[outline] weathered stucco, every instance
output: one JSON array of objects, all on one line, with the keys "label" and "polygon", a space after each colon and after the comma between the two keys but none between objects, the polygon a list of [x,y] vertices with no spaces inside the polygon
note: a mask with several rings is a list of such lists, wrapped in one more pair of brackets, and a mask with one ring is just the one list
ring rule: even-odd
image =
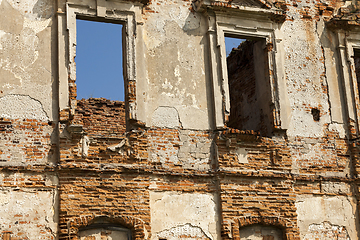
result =
[{"label": "weathered stucco", "polygon": [[[357,239],[358,234],[355,230],[357,224],[355,219],[354,198],[341,196],[333,197],[298,196],[296,202],[298,218],[298,225],[300,229],[302,239],[336,239],[336,237],[339,233],[339,239]],[[344,234],[343,237],[340,233]]]},{"label": "weathered stucco", "polygon": [[[147,24],[145,28],[144,42],[146,46],[147,54],[147,79],[149,87],[147,95],[149,117],[159,114],[158,107],[172,107],[176,109],[179,115],[179,119],[184,129],[205,129],[209,128],[208,107],[209,109],[208,101],[209,91],[206,79],[205,53],[206,41],[204,38],[205,28],[205,19],[198,13],[189,11],[190,3],[183,3],[179,1],[166,2],[162,1],[156,1],[150,6],[151,10],[145,14]],[[164,114],[164,118],[168,117]]]},{"label": "weathered stucco", "polygon": [[221,239],[216,219],[218,215],[217,213],[215,196],[210,194],[201,194],[199,193],[187,194],[176,192],[150,192],[151,221],[153,239],[165,238],[166,239],[182,239],[182,235],[184,238],[207,239]]},{"label": "weathered stucco", "polygon": [[0,88],[0,96],[4,96],[8,94],[18,94],[27,95],[39,101],[50,118],[53,119],[53,75],[54,67],[51,60],[52,42],[47,40],[52,38],[51,29],[52,18],[54,15],[54,2],[47,0],[39,0],[17,1],[13,0],[11,1],[2,1],[0,4],[0,11],[7,14],[1,14],[0,19],[0,73],[2,77]]},{"label": "weathered stucco", "polygon": [[79,233],[80,239],[81,240],[86,240],[90,238],[91,238],[94,240],[111,240],[115,239],[122,240],[127,240],[128,238],[127,233],[125,232],[118,231],[114,230],[111,230],[99,228],[97,229],[91,229],[82,231]]},{"label": "weathered stucco", "polygon": [[54,191],[42,191],[38,189],[21,191],[17,191],[13,189],[8,189],[6,188],[1,190],[0,195],[0,214],[1,228],[5,231],[12,231],[13,237],[17,237],[20,239],[55,239],[57,234],[57,227],[55,211],[56,204]]}]

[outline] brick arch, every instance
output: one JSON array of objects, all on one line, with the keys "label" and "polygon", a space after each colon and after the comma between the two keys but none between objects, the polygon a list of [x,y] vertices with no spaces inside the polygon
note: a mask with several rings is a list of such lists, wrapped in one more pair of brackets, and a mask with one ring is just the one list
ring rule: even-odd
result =
[{"label": "brick arch", "polygon": [[232,238],[238,240],[240,239],[240,228],[243,227],[258,224],[269,226],[277,227],[283,231],[283,234],[284,240],[298,240],[300,239],[298,230],[296,225],[297,224],[292,222],[291,220],[280,217],[270,216],[261,216],[260,214],[256,216],[246,216],[235,218],[233,222],[232,220],[231,226]]},{"label": "brick arch", "polygon": [[131,230],[133,240],[140,240],[146,239],[147,232],[146,231],[144,222],[140,219],[130,216],[126,216],[116,215],[118,216],[98,215],[91,214],[87,215],[83,215],[76,217],[70,219],[67,224],[69,240],[79,240],[78,235],[79,229],[90,225],[94,223],[98,219],[104,219],[110,223],[118,224]]}]

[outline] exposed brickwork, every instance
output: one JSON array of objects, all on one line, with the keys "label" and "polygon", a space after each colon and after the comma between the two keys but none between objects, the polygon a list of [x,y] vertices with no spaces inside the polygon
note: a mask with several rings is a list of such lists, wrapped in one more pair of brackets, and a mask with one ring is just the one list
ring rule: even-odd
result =
[{"label": "exposed brickwork", "polygon": [[[60,140],[60,164],[61,168],[60,177],[61,192],[60,205],[61,213],[60,226],[61,230],[60,239],[77,239],[77,233],[79,228],[89,225],[96,216],[108,216],[110,220],[132,230],[134,239],[144,239],[145,229],[149,230],[149,198],[147,190],[149,183],[148,177],[139,175],[124,164],[142,165],[147,158],[146,135],[141,131],[133,131],[125,134],[125,108],[123,102],[100,99],[79,100],[72,124],[83,126],[81,134],[72,135],[71,130]],[[84,136],[89,137],[87,154],[84,156]],[[78,173],[73,177],[74,171]]]},{"label": "exposed brickwork", "polygon": [[0,144],[2,147],[0,150],[0,160],[3,164],[16,162],[20,165],[44,164],[49,161],[54,153],[54,146],[52,146],[50,139],[54,126],[50,123],[34,119],[6,119],[2,118],[0,121]]},{"label": "exposed brickwork", "polygon": [[[128,228],[132,230],[132,235],[136,239],[143,239],[145,236],[144,230],[145,230],[144,222],[143,221],[133,217],[129,216],[111,216],[110,218],[108,214],[105,218],[106,219],[108,223],[118,224]],[[85,227],[91,225],[96,220],[100,218],[104,218],[104,217],[101,216],[97,217],[94,215],[81,215],[83,216],[73,218],[73,219],[69,221],[68,226],[68,227],[69,236],[74,236],[73,239],[78,239],[77,234],[82,227]]]},{"label": "exposed brickwork", "polygon": [[[143,223],[148,234],[151,230],[149,223],[150,211],[148,188],[157,191],[206,192],[214,193],[220,190],[220,195],[223,221],[222,239],[239,239],[238,229],[242,226],[254,224],[261,224],[277,226],[283,229],[288,239],[299,239],[299,232],[296,222],[297,217],[295,204],[296,194],[314,193],[319,190],[319,185],[309,185],[292,175],[293,156],[303,153],[309,139],[298,138],[291,142],[283,138],[273,139],[261,137],[252,131],[228,130],[219,134],[206,131],[186,131],[175,129],[154,128],[138,130],[125,133],[121,125],[116,119],[124,119],[123,105],[103,99],[90,99],[79,104],[73,123],[83,124],[83,130],[90,139],[87,156],[82,155],[83,136],[72,136],[71,132],[60,140],[60,173],[61,239],[75,239],[78,229],[89,223],[82,223],[69,228],[72,222],[77,222],[77,215],[113,217],[119,219],[130,217]],[[310,140],[324,147],[321,153],[324,157],[319,158],[318,164],[307,165],[306,159],[299,161],[299,173],[304,174],[316,173],[320,171],[344,171],[348,163],[347,142],[329,131],[327,138]],[[210,147],[214,142],[217,146],[218,163],[213,162]],[[136,239],[143,239],[143,233],[136,233],[135,225],[121,222],[132,230]],[[237,153],[238,148],[245,149],[247,162],[241,162]],[[157,180],[150,180],[151,173],[158,175]],[[109,128],[109,124],[115,125],[115,130]],[[100,118],[106,121],[95,121]],[[200,176],[194,179],[193,174]],[[186,152],[181,151],[185,146]],[[253,171],[247,173],[242,170]]]},{"label": "exposed brickwork", "polygon": [[[295,205],[295,200],[296,196],[293,190],[293,181],[285,180],[272,180],[249,178],[244,179],[224,176],[221,180],[221,195],[223,218],[224,223],[222,233],[222,238],[227,239],[234,233],[230,234],[232,230],[227,227],[233,222],[235,221],[235,228],[245,225],[246,221],[252,220],[246,225],[261,223],[269,225],[280,226],[284,228],[288,238],[286,239],[299,239],[298,235],[298,231],[295,220],[297,215]],[[250,216],[245,220],[241,220],[243,216]],[[236,222],[237,219],[241,219],[240,223]],[[284,220],[279,222],[278,216],[279,218]],[[240,236],[234,236],[237,240]]]},{"label": "exposed brickwork", "polygon": [[[140,176],[136,173],[130,174],[120,174],[104,172],[96,175],[88,173],[78,173],[76,177],[74,176],[62,174],[60,182],[61,186],[61,190],[60,208],[63,216],[60,220],[60,224],[61,232],[60,239],[75,239],[78,229],[83,226],[87,226],[95,216],[107,216],[115,222],[122,224],[132,230],[134,235],[134,239],[144,239],[145,229],[150,230],[149,225],[150,219],[149,210],[149,198],[147,190],[149,181],[147,176]],[[83,218],[78,216],[85,216]]]},{"label": "exposed brickwork", "polygon": [[86,99],[78,100],[74,118],[71,124],[78,124],[83,126],[83,130],[89,135],[101,136],[112,137],[110,136],[118,137],[125,134],[126,129],[125,114],[125,106],[124,102],[118,101],[113,101],[102,98],[92,98]]}]

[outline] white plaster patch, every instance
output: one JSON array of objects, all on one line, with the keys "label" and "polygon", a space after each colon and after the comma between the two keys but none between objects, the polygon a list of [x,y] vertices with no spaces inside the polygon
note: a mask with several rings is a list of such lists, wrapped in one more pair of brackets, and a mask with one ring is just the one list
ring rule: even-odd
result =
[{"label": "white plaster patch", "polygon": [[[305,196],[297,196],[296,205],[298,217],[298,224],[300,231],[301,235],[301,239],[306,239],[305,236],[310,236],[313,234],[311,225],[318,225],[327,222],[332,225],[337,226],[345,227],[347,229],[350,239],[357,240],[356,226],[355,222],[356,210],[356,201],[350,198],[344,196],[328,197],[315,197],[311,195]],[[315,239],[313,238],[306,238],[309,239]],[[318,239],[324,239],[323,237]]]},{"label": "white plaster patch", "polygon": [[160,239],[160,238],[169,240],[192,239],[201,240],[205,240],[210,239],[202,230],[201,228],[192,226],[190,224],[187,224],[179,226],[169,229],[170,230],[165,230],[157,234],[158,238]]},{"label": "white plaster patch", "polygon": [[330,131],[334,131],[338,132],[340,138],[345,138],[346,134],[345,131],[344,124],[343,124],[331,123],[333,124],[329,124],[329,129]]},{"label": "white plaster patch", "polygon": [[37,50],[39,40],[35,33],[32,29],[28,28],[24,28],[19,35],[12,34],[8,33],[2,35],[4,36],[0,39],[3,49],[0,53],[0,57],[7,56],[6,58],[3,57],[2,62],[3,68],[12,72],[16,77],[20,79],[24,79],[26,74],[25,69],[31,66],[38,58],[39,54]]},{"label": "white plaster patch", "polygon": [[154,111],[152,119],[152,125],[158,127],[177,128],[181,126],[180,122],[179,115],[176,109],[172,107],[168,107],[160,106]]},{"label": "white plaster patch", "polygon": [[327,193],[344,194],[344,193],[349,194],[350,194],[350,187],[348,184],[340,182],[322,182],[321,185],[322,192]]},{"label": "white plaster patch", "polygon": [[[0,50],[2,50],[2,47],[3,49],[1,42],[1,38],[7,33],[1,30],[0,31]],[[0,66],[1,68],[1,63]],[[1,1],[0,3],[1,5]]]},{"label": "white plaster patch", "polygon": [[258,224],[248,226],[240,228],[240,240],[262,240],[266,239],[277,240],[282,240],[283,238],[283,232],[278,228],[271,226],[266,226]]},{"label": "white plaster patch", "polygon": [[7,95],[0,98],[0,117],[11,119],[33,119],[47,121],[49,119],[40,102],[28,96],[22,95]]},{"label": "white plaster patch", "polygon": [[208,129],[208,118],[207,112],[203,110],[196,107],[190,106],[178,106],[177,108],[181,117],[181,122],[184,129]]},{"label": "white plaster patch", "polygon": [[151,145],[150,151],[149,155],[152,162],[159,162],[165,165],[171,163],[182,167],[188,169],[207,170],[211,168],[211,137],[197,136],[196,131],[186,130],[179,130],[179,139],[173,139],[173,141],[165,142],[161,141],[160,143],[156,139],[150,139]]},{"label": "white plaster patch", "polygon": [[234,152],[236,155],[239,162],[240,163],[248,163],[247,154],[247,152],[245,148],[237,148]]},{"label": "white plaster patch", "polygon": [[89,239],[98,240],[129,240],[128,235],[126,231],[109,230],[107,229],[98,228],[96,229],[92,229],[81,231],[79,233],[80,240],[85,240]]},{"label": "white plaster patch", "polygon": [[22,1],[16,0],[7,0],[12,7],[17,10],[23,15],[27,18],[31,19],[32,20],[39,20],[45,18],[49,18],[52,16],[53,10],[53,4],[51,0],[20,0]]},{"label": "white plaster patch", "polygon": [[174,73],[175,77],[179,77],[177,78],[180,79],[181,82],[181,78],[179,78],[181,76],[179,68],[179,66],[177,65],[174,70]]},{"label": "white plaster patch", "polygon": [[[177,236],[177,232],[186,231],[191,235],[202,235],[199,230],[203,231],[204,235],[214,240],[220,238],[216,224],[217,220],[216,203],[215,205],[214,195],[210,194],[191,193],[191,194],[172,192],[156,192],[150,191],[151,222],[153,239],[157,239],[156,236],[160,236],[161,234]],[[176,240],[180,238],[172,238]]]},{"label": "white plaster patch", "polygon": [[196,13],[194,13],[190,12],[188,8],[181,7],[179,6],[180,7],[171,8],[169,12],[169,16],[178,24],[180,28],[184,29],[185,31],[190,30],[196,29],[200,27],[200,17],[196,18]]},{"label": "white plaster patch", "polygon": [[[48,191],[40,191],[34,192],[18,191],[2,190],[0,193],[0,226],[3,231],[12,231],[15,236],[18,233],[23,233],[22,238],[25,239],[51,239],[55,234],[57,230],[57,225],[54,221],[54,199],[55,193]],[[34,219],[38,219],[35,222]]]},{"label": "white plaster patch", "polygon": [[[316,22],[304,21],[301,17],[298,10],[307,5],[311,5],[311,9],[315,9],[313,2],[300,1],[297,8],[289,7],[288,17],[294,17],[294,21],[285,22],[282,26],[282,31],[286,34],[283,40],[286,54],[285,59],[284,66],[286,77],[287,91],[289,98],[290,107],[292,107],[291,118],[287,132],[288,136],[321,137],[324,135],[324,125],[330,123],[328,95],[322,89],[327,87],[327,79],[322,75],[326,70],[322,61],[323,55],[321,47],[319,34],[316,30]],[[314,121],[309,108],[313,108],[321,106],[320,121]]]},{"label": "white plaster patch", "polygon": [[170,89],[170,91],[173,87],[172,84],[167,80],[169,79],[165,79],[164,82],[163,84],[162,82],[162,87],[165,89]]},{"label": "white plaster patch", "polygon": [[35,33],[38,33],[42,31],[47,27],[48,27],[51,21],[51,19],[50,18],[42,21],[32,21],[26,18],[24,20],[24,28],[28,28],[32,29]]},{"label": "white plaster patch", "polygon": [[328,222],[324,222],[320,224],[311,224],[309,227],[309,231],[310,233],[305,234],[304,240],[320,239],[323,240],[334,240],[332,239],[341,240],[350,240],[350,238],[346,229],[344,226],[332,225],[332,224]]},{"label": "white plaster patch", "polygon": [[[189,11],[189,7],[177,4],[163,4],[157,5],[158,1],[154,1],[152,5],[153,10],[160,13],[155,15],[148,16],[148,19],[146,28],[148,29],[145,39],[145,43],[149,50],[159,46],[166,38],[174,38],[170,32],[166,32],[166,25],[173,22],[175,23],[181,32],[194,30],[200,28],[200,22],[201,16],[197,13],[193,13]],[[151,34],[156,32],[156,35]]]}]

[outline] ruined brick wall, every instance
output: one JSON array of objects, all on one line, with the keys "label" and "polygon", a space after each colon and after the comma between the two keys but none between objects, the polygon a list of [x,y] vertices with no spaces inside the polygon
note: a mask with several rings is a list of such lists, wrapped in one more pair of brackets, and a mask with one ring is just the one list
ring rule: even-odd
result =
[{"label": "ruined brick wall", "polygon": [[[69,239],[96,238],[86,231],[91,228],[97,231],[111,227],[128,229],[136,240],[184,239],[241,240],[259,234],[264,239],[308,240],[315,239],[357,239],[359,234],[359,118],[360,101],[357,91],[358,85],[359,57],[347,56],[355,50],[350,48],[358,27],[357,9],[340,1],[228,1],[151,1],[39,0],[29,1],[0,0],[0,238],[6,240]],[[124,64],[126,97],[125,103],[101,98],[76,100],[76,35],[76,13],[98,21],[113,20],[124,24]],[[229,57],[227,65],[222,65],[223,38],[227,34],[256,40],[246,42]],[[226,104],[230,104],[230,120],[226,123]],[[228,69],[228,85],[222,77]]]},{"label": "ruined brick wall", "polygon": [[92,98],[86,99],[78,100],[74,118],[73,123],[74,124],[82,125],[84,131],[88,134],[98,136],[103,136],[107,137],[124,135],[126,130],[125,113],[125,103],[121,101],[113,101],[102,98]]},{"label": "ruined brick wall", "polygon": [[[69,130],[64,129],[60,144],[60,159],[59,184],[61,193],[60,200],[60,239],[68,239],[77,236],[79,229],[89,225],[97,219],[93,216],[107,216],[113,222],[129,228],[132,232],[134,239],[144,239],[144,233],[148,234],[150,217],[149,208],[149,177],[145,174],[138,174],[147,157],[146,146],[146,135],[141,131],[126,132],[124,102],[90,98],[78,101],[72,124],[84,126],[80,132],[71,132],[71,124]],[[92,219],[79,224],[77,218]],[[74,224],[69,226],[69,222]]]}]

